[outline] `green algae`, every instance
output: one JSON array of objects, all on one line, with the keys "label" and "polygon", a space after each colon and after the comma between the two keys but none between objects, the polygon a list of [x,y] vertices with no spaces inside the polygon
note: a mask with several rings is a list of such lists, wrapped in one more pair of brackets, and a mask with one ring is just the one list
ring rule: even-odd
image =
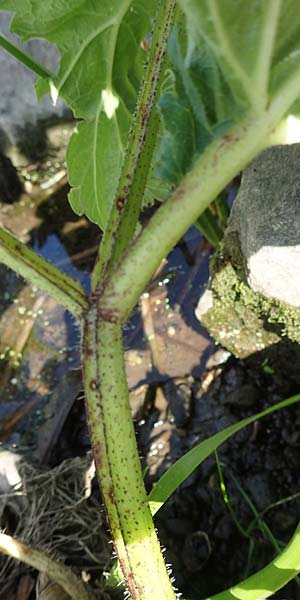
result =
[{"label": "green algae", "polygon": [[238,235],[232,232],[227,235],[212,259],[210,266],[211,275],[210,283],[213,299],[213,306],[201,316],[201,322],[215,339],[237,357],[244,358],[271,345],[279,342],[284,337],[288,337],[291,341],[300,343],[300,309],[273,298],[268,298],[251,290],[247,283],[247,271],[246,262],[241,252]]}]

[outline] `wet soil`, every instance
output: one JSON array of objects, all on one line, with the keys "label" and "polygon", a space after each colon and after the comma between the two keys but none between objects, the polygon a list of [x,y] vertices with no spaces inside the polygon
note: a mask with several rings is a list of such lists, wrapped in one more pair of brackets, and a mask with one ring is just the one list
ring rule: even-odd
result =
[{"label": "wet soil", "polygon": [[[229,586],[262,567],[289,538],[298,522],[300,506],[299,448],[300,436],[300,413],[297,405],[281,411],[241,431],[220,448],[219,454],[230,503],[235,515],[235,523],[222,494],[215,459],[213,455],[200,466],[158,514],[157,525],[166,550],[167,561],[174,565],[175,576],[179,588],[187,598],[204,598]],[[300,359],[298,346],[279,345],[263,355],[259,354],[244,362],[231,358],[224,366],[207,371],[201,381],[194,380],[191,385],[191,401],[187,407],[185,428],[182,424],[182,412],[179,413],[179,423],[172,431],[166,444],[167,422],[149,431],[150,415],[144,416],[145,422],[141,425],[140,440],[148,429],[149,437],[144,450],[151,465],[152,473],[149,484],[177,457],[207,437],[244,418],[298,392]],[[292,584],[275,597],[294,599],[299,597],[299,588]],[[167,446],[168,455],[158,462],[158,473],[153,472],[153,459]],[[274,373],[264,373],[265,360]],[[173,409],[173,418],[176,426],[177,414]]]},{"label": "wet soil", "polygon": [[[300,418],[299,404],[275,413],[242,430],[220,448],[219,457],[229,499],[235,517],[233,518],[221,490],[220,480],[214,455],[207,459],[189,478],[158,513],[155,520],[167,562],[172,565],[175,581],[184,598],[194,600],[207,597],[228,587],[251,574],[268,563],[290,538],[299,520],[300,508]],[[154,382],[133,391],[133,407],[137,406],[136,396],[140,396],[140,406],[135,414],[136,429],[143,467],[147,467],[146,484],[148,491],[166,469],[187,451],[206,438],[246,417],[298,392],[300,383],[300,353],[297,345],[283,343],[243,361],[230,357],[224,365],[210,365],[225,357],[219,351],[208,360],[209,366],[200,378],[190,376]],[[82,402],[78,401],[66,424],[64,436],[60,440],[59,454],[71,455],[75,445],[80,453],[85,453],[89,443]],[[300,597],[298,584],[294,582],[273,597],[283,600],[296,600]]]},{"label": "wet soil", "polygon": [[[148,491],[170,465],[195,445],[218,431],[299,391],[300,383],[300,351],[297,345],[283,342],[241,361],[234,358],[212,341],[196,320],[194,310],[208,277],[208,263],[211,250],[195,230],[191,229],[157,272],[124,330],[127,369],[132,409],[143,467],[148,467],[145,481]],[[265,565],[290,537],[298,521],[300,512],[300,405],[295,405],[256,422],[233,437],[219,450],[219,458],[230,504],[225,502],[215,458],[211,456],[188,479],[157,514],[156,523],[168,563],[172,565],[175,582],[185,598],[199,600],[230,586]],[[90,446],[85,416],[80,369],[79,334],[76,323],[56,303],[1,266],[2,277],[0,330],[1,334],[0,430],[3,447],[13,447],[53,466],[70,457],[84,455]],[[0,211],[1,221],[17,235],[89,288],[89,273],[92,268],[100,232],[85,220],[75,217],[68,207],[65,188],[59,187],[57,193],[42,200],[23,197],[18,205],[6,206]],[[295,581],[274,597],[283,600],[299,600],[299,588]]]}]

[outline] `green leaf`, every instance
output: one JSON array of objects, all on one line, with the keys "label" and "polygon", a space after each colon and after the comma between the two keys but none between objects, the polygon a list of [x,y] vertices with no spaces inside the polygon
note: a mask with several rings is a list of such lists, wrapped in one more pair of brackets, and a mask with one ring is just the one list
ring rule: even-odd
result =
[{"label": "green leaf", "polygon": [[223,443],[232,436],[246,426],[263,417],[273,412],[300,401],[300,395],[296,395],[286,400],[280,402],[259,413],[254,415],[226,428],[200,443],[188,452],[166,471],[155,485],[148,497],[150,508],[153,516],[157,512],[171,495],[191,474],[199,465]]},{"label": "green leaf", "polygon": [[300,14],[298,0],[257,0],[253,2],[237,0],[178,0],[187,21],[170,40],[170,59],[172,66],[172,75],[169,79],[168,88],[159,103],[163,127],[161,140],[157,155],[157,174],[175,186],[192,166],[197,157],[214,138],[223,136],[231,125],[252,114],[258,117],[267,110],[274,97],[286,92],[287,88],[298,85],[293,79],[299,71],[300,49]]},{"label": "green leaf", "polygon": [[217,247],[221,241],[223,236],[223,233],[219,226],[217,218],[211,211],[209,207],[202,213],[195,223],[195,226],[212,246]]},{"label": "green leaf", "polygon": [[244,0],[208,0],[201,2],[197,0],[178,0],[186,14],[189,31],[196,45],[205,42],[210,48],[214,55],[233,94],[247,107],[258,112],[265,109],[268,105],[271,78],[275,67],[282,61],[290,60],[300,49],[300,17],[298,0],[258,0],[254,2],[244,2]]},{"label": "green leaf", "polygon": [[[172,74],[166,85],[168,88],[161,98],[158,105],[161,114],[162,124],[162,133],[156,159],[156,172],[164,180],[172,184],[176,185],[191,167],[193,162],[213,139],[221,136],[232,124],[232,110],[236,103],[209,48],[203,45],[186,50],[186,41],[182,32],[175,29],[170,37],[169,50],[170,61],[172,66]],[[236,113],[240,114],[237,105]]]},{"label": "green leaf", "polygon": [[[43,38],[56,45],[62,56],[56,82],[56,93],[63,97],[71,107],[76,117],[83,120],[70,142],[68,150],[68,167],[70,183],[75,187],[70,196],[71,205],[78,214],[84,214],[103,228],[112,202],[127,140],[131,119],[135,106],[139,84],[142,76],[145,53],[139,44],[151,28],[151,19],[155,12],[156,0],[54,0],[48,3],[37,0],[0,0],[0,8],[15,12],[11,29],[25,41],[34,37]],[[39,97],[49,90],[44,80],[36,85]]]},{"label": "green leaf", "polygon": [[67,152],[67,161],[69,182],[72,188],[69,194],[69,200],[74,212],[80,215],[86,214],[90,220],[96,223],[104,230],[108,214],[114,195],[122,163],[126,142],[123,134],[128,134],[130,123],[130,117],[121,101],[117,112],[112,119],[108,119],[100,106],[99,114],[95,119],[80,123],[69,141]]},{"label": "green leaf", "polygon": [[193,117],[188,103],[183,97],[182,101],[173,93],[168,93],[163,96],[159,103],[163,126],[163,135],[161,143],[158,150],[156,171],[159,177],[173,184],[177,184],[190,167],[192,158],[196,153],[196,143]]}]

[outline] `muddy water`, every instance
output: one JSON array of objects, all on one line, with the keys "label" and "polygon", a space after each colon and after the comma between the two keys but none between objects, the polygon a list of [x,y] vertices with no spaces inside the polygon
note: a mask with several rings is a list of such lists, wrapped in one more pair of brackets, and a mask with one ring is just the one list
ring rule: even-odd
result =
[{"label": "muddy water", "polygon": [[[63,423],[64,419],[81,388],[79,334],[78,325],[71,315],[45,294],[34,288],[1,265],[2,279],[0,334],[1,338],[0,409],[0,417],[2,425],[2,443],[20,450],[25,450],[40,460],[45,459],[59,432],[59,423]],[[84,261],[80,262],[83,241],[87,235],[96,242],[99,237],[98,231],[90,228],[86,221],[75,218],[68,206],[66,198],[66,187],[57,194],[41,204],[26,200],[16,206],[5,207],[2,216],[3,225],[8,226],[13,233],[28,243],[43,256],[52,262],[59,265],[62,270],[80,281],[87,290],[89,286],[89,270]],[[70,253],[74,253],[75,232],[76,234],[77,261],[70,260]],[[27,414],[22,420],[22,411]]]},{"label": "muddy water", "polygon": [[[28,451],[40,460],[48,460],[65,418],[82,388],[80,372],[80,334],[78,325],[72,317],[50,297],[29,285],[6,268],[1,266],[2,278],[0,330],[0,419],[2,444]],[[163,264],[141,300],[124,330],[124,339],[129,387],[133,389],[139,388],[141,384],[185,375],[193,371],[200,373],[203,363],[203,357],[211,347],[211,341],[199,325],[193,313],[199,293],[207,280],[209,249],[201,240],[196,230],[191,230]],[[90,275],[100,237],[97,227],[73,214],[67,202],[67,186],[61,185],[55,194],[43,199],[24,194],[19,203],[10,206],[4,205],[0,211],[0,223],[42,256],[82,283],[87,292],[90,285]]]}]

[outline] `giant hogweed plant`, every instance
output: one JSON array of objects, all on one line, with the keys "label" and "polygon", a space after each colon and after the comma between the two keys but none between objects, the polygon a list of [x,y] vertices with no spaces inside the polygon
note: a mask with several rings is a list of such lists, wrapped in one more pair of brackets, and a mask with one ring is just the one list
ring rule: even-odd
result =
[{"label": "giant hogweed plant", "polygon": [[[82,362],[88,419],[95,462],[111,535],[129,594],[135,600],[172,600],[176,594],[165,565],[152,517],[174,490],[216,448],[239,429],[270,412],[299,400],[298,395],[221,432],[193,449],[166,472],[146,498],[129,405],[122,342],[122,327],[157,267],[191,224],[195,222],[238,172],[262,149],[268,145],[280,123],[296,104],[300,94],[300,13],[298,0],[178,0],[177,7],[174,0],[56,0],[45,2],[38,0],[0,0],[0,8],[14,13],[11,29],[24,41],[39,37],[57,45],[61,58],[58,74],[53,74],[1,35],[0,45],[39,75],[36,87],[39,98],[48,91],[54,99],[60,94],[72,109],[79,123],[67,149],[68,176],[71,185],[70,202],[76,214],[84,214],[104,231],[92,277],[92,290],[89,298],[79,284],[48,263],[5,231],[0,231],[0,260],[53,296],[82,322]],[[300,533],[298,528],[286,547],[266,568],[213,598],[221,600],[256,600],[268,597],[296,575],[300,568]],[[74,599],[93,597],[91,591],[76,583],[64,569],[37,557],[34,552],[1,533],[0,548],[49,572]],[[155,196],[162,199],[161,205],[146,226],[139,226],[139,215],[144,205]]]}]

